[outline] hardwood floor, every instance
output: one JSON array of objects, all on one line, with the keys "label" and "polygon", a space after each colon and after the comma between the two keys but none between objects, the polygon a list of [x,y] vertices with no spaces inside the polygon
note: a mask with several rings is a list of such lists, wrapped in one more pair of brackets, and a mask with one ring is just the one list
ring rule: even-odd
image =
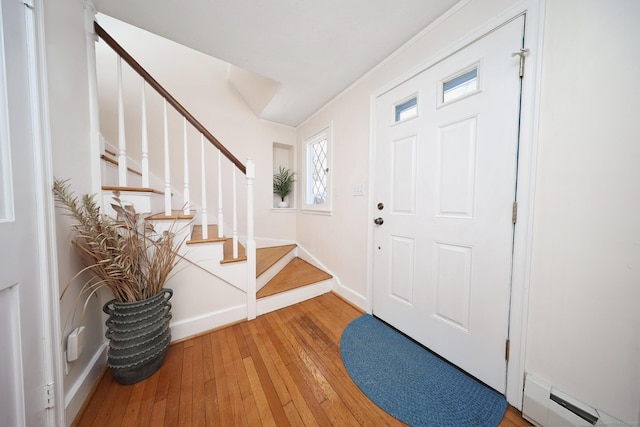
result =
[{"label": "hardwood floor", "polygon": [[[332,293],[261,316],[253,321],[240,323],[171,345],[163,367],[149,379],[131,386],[122,386],[115,381],[110,371],[106,371],[85,406],[72,425],[77,426],[286,426],[400,426],[404,425],[380,409],[367,398],[350,379],[341,361],[338,342],[345,326],[362,313]],[[511,406],[500,425],[504,427],[529,426]]]}]

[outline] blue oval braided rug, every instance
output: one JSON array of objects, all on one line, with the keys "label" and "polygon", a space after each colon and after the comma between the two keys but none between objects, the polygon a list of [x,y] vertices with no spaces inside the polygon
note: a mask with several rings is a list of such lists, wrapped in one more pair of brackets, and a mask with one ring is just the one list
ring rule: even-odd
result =
[{"label": "blue oval braided rug", "polygon": [[360,389],[378,406],[396,418],[412,426],[429,426],[482,427],[497,426],[502,419],[507,407],[507,401],[503,396],[427,350],[371,315],[365,314],[350,323],[343,332],[340,342],[341,355],[348,373]]}]

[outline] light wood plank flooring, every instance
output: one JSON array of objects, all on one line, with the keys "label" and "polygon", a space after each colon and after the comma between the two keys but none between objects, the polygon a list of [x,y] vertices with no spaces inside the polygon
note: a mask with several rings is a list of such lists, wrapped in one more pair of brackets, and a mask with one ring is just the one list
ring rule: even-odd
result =
[{"label": "light wood plank flooring", "polygon": [[[339,351],[339,341],[343,328],[362,313],[335,295],[331,293],[264,315],[252,321],[240,323],[171,345],[164,365],[156,374],[144,381],[131,386],[123,386],[114,381],[111,371],[106,371],[89,400],[74,422],[73,426],[289,426],[400,426],[404,425],[380,409],[367,398],[350,379],[343,366]],[[510,408],[499,426],[510,427],[529,425],[514,408]]]}]

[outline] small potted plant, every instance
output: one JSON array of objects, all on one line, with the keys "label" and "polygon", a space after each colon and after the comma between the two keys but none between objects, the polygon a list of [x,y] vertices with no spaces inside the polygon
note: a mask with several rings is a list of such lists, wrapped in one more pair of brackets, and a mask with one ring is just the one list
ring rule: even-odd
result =
[{"label": "small potted plant", "polygon": [[273,175],[273,193],[280,197],[280,201],[278,205],[279,208],[284,208],[288,207],[288,203],[284,200],[291,192],[293,189],[293,184],[295,181],[295,172],[292,172],[290,169],[279,166],[279,169],[277,173]]}]

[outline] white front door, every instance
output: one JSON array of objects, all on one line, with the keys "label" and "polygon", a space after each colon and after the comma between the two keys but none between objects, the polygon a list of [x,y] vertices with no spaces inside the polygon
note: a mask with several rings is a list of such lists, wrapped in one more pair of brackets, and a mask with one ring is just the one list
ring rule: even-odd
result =
[{"label": "white front door", "polygon": [[505,345],[507,341],[513,241],[512,207],[515,198],[520,94],[519,57],[511,55],[522,48],[525,18],[521,17],[497,29],[377,98],[376,103],[376,148],[374,201],[378,218],[375,226],[373,313],[377,316],[500,392],[504,393],[506,386]]},{"label": "white front door", "polygon": [[45,387],[52,363],[46,356],[45,345],[49,345],[45,331],[46,300],[43,290],[40,261],[45,258],[38,241],[43,237],[38,217],[39,201],[36,164],[33,113],[33,103],[29,61],[28,32],[27,24],[32,13],[22,1],[2,0],[0,6],[0,244],[0,426],[46,426],[51,421],[46,408]]}]

